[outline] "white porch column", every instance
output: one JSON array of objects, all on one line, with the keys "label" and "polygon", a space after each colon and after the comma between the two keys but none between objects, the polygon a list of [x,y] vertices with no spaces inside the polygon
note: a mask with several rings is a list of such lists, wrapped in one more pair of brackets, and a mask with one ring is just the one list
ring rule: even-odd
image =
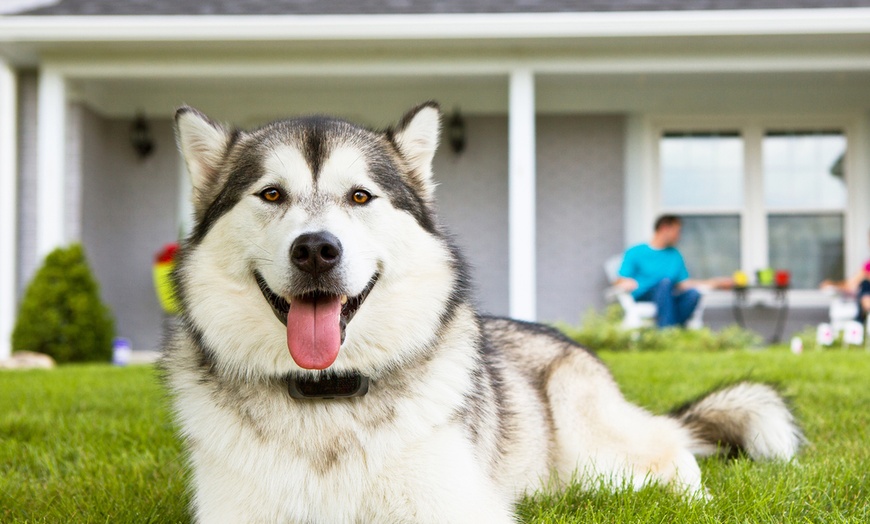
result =
[{"label": "white porch column", "polygon": [[47,68],[40,71],[38,94],[37,125],[37,184],[39,197],[36,232],[37,254],[40,260],[55,248],[66,243],[65,226],[65,201],[64,197],[65,185],[66,139],[66,81],[58,71]]},{"label": "white porch column", "polygon": [[510,316],[518,319],[532,321],[536,319],[536,169],[535,134],[535,103],[534,76],[531,70],[521,69],[511,72],[509,87],[509,283]]},{"label": "white porch column", "polygon": [[16,312],[16,267],[17,251],[16,247],[17,227],[17,117],[17,82],[15,72],[6,62],[0,61],[0,360],[8,359],[11,354],[11,338]]},{"label": "white porch column", "polygon": [[741,220],[741,231],[749,231],[752,224],[765,224],[765,226],[757,229],[753,234],[741,234],[741,263],[742,269],[750,274],[760,268],[765,268],[769,266],[769,261],[767,219],[764,201],[763,165],[762,160],[762,146],[764,135],[764,131],[760,125],[750,125],[744,131],[744,205]]}]

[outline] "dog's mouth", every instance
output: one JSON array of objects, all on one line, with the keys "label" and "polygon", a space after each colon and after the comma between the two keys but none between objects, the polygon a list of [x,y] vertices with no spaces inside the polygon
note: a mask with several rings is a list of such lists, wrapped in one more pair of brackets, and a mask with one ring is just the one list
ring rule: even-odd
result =
[{"label": "dog's mouth", "polygon": [[292,357],[299,367],[310,369],[325,369],[331,365],[337,357],[340,346],[344,341],[347,327],[377,282],[379,274],[373,275],[365,289],[356,296],[340,295],[322,291],[313,291],[287,299],[277,294],[270,288],[261,274],[255,271],[254,275],[259,288],[276,316],[287,328],[287,343]]}]

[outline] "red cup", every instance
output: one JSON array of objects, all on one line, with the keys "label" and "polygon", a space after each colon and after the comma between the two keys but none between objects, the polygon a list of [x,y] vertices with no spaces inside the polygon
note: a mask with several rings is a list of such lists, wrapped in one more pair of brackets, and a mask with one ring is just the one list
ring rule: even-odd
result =
[{"label": "red cup", "polygon": [[790,272],[787,270],[777,270],[775,274],[774,282],[777,287],[781,288],[785,288],[789,286],[790,282]]},{"label": "red cup", "polygon": [[155,256],[155,264],[170,262],[174,260],[177,251],[179,247],[177,243],[169,243],[164,246]]}]

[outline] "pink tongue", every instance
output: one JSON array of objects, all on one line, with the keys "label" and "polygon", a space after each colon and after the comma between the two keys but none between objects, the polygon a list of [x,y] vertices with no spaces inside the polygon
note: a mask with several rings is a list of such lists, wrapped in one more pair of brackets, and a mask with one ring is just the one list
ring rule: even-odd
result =
[{"label": "pink tongue", "polygon": [[330,366],[337,358],[341,342],[340,337],[340,317],[341,307],[340,298],[336,296],[313,301],[299,299],[292,301],[287,320],[287,341],[290,354],[298,366],[308,369],[324,369]]}]

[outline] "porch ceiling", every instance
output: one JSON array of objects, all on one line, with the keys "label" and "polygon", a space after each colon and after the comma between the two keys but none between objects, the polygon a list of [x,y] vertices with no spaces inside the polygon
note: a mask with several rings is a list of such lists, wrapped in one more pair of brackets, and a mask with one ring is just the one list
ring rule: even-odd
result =
[{"label": "porch ceiling", "polygon": [[99,113],[107,117],[126,118],[139,111],[153,117],[170,116],[175,108],[183,104],[195,106],[216,118],[248,126],[262,123],[286,115],[324,113],[341,116],[376,127],[392,124],[405,110],[424,101],[436,99],[447,112],[459,107],[463,112],[486,113],[506,113],[508,87],[507,78],[502,76],[427,76],[410,74],[399,76],[322,76],[314,77],[294,76],[202,77],[79,79],[72,82],[71,94]]},{"label": "porch ceiling", "polygon": [[[375,76],[354,75],[284,76],[231,76],[139,78],[77,78],[71,81],[70,94],[102,115],[113,118],[128,118],[138,111],[153,117],[169,117],[176,106],[187,104],[200,108],[217,118],[243,125],[253,125],[284,115],[319,113],[336,114],[377,127],[389,124],[408,107],[426,100],[437,99],[448,112],[458,107],[465,113],[484,114],[506,114],[508,105],[508,80],[506,75],[495,74],[465,75],[432,75],[410,73]],[[731,112],[752,113],[826,114],[870,110],[870,71],[739,73],[623,73],[564,74],[542,73],[536,76],[537,106],[539,113],[642,113],[694,114]]]}]

